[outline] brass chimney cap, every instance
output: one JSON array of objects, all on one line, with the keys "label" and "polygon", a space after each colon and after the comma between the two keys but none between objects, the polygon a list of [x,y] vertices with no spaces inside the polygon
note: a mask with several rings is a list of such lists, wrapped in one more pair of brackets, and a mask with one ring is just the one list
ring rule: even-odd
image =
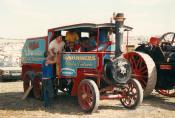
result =
[{"label": "brass chimney cap", "polygon": [[123,21],[127,18],[124,17],[124,13],[117,13],[117,16],[114,12],[113,14],[113,19],[116,21]]}]

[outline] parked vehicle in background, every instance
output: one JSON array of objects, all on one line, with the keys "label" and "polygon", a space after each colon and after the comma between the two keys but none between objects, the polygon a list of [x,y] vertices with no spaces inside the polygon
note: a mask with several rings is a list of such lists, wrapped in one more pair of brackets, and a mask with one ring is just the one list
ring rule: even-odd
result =
[{"label": "parked vehicle in background", "polygon": [[6,56],[3,58],[4,59],[0,61],[0,80],[9,80],[20,79],[21,73],[21,69],[20,65],[19,61],[20,63],[20,58],[18,57]]},{"label": "parked vehicle in background", "polygon": [[126,54],[125,55],[125,56],[131,64],[132,70],[132,76],[137,79],[141,83],[142,87],[144,90],[144,95],[146,96],[150,95],[155,88],[157,92],[163,95],[171,97],[175,97],[175,33],[173,32],[168,32],[159,37],[151,37],[149,41],[149,42],[141,44],[136,48],[134,52],[130,52]]},{"label": "parked vehicle in background", "polygon": [[20,79],[21,75],[21,50],[25,40],[21,40],[13,39],[15,40],[9,39],[0,39],[0,78],[1,82],[3,80],[16,80]]},{"label": "parked vehicle in background", "polygon": [[21,73],[21,67],[0,67],[0,80],[9,80],[20,79]]}]

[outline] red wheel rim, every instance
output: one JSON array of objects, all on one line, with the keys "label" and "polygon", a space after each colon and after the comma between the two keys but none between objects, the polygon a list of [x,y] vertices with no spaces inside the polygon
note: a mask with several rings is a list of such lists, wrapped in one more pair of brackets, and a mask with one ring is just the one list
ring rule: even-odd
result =
[{"label": "red wheel rim", "polygon": [[175,97],[175,89],[167,90],[159,89],[161,90],[157,90],[159,94],[170,97]]},{"label": "red wheel rim", "polygon": [[136,100],[137,102],[137,100],[139,96],[138,97],[138,92],[136,87],[132,82],[128,82],[128,84],[125,89],[124,92],[124,96],[123,94],[124,98],[121,99],[121,101],[124,105],[129,107],[133,105],[133,103],[134,105]]},{"label": "red wheel rim", "polygon": [[138,54],[133,52],[134,53],[130,53],[124,56],[126,57],[124,58],[128,59],[129,63],[130,62],[132,70],[132,76],[136,79],[141,83],[143,89],[145,89],[147,85],[148,79],[148,71],[147,66],[145,62],[142,57]]},{"label": "red wheel rim", "polygon": [[88,83],[82,83],[79,87],[78,98],[80,105],[83,110],[87,111],[93,107],[94,93],[93,95],[92,89]]}]

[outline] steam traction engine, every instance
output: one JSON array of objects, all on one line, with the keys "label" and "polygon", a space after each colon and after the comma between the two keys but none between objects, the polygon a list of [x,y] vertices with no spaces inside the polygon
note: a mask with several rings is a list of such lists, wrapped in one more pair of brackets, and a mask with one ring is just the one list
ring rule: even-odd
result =
[{"label": "steam traction engine", "polygon": [[[131,79],[131,69],[130,65],[127,60],[123,58],[120,47],[120,43],[122,40],[122,34],[121,29],[127,30],[127,31],[133,28],[123,25],[124,21],[124,16],[120,13],[114,16],[115,23],[94,24],[88,23],[79,24],[61,27],[49,29],[48,37],[33,38],[27,40],[24,46],[22,56],[23,60],[22,65],[22,76],[24,83],[24,93],[31,84],[33,85],[33,89],[31,92],[35,98],[40,98],[42,93],[41,76],[41,65],[44,58],[43,55],[47,49],[48,45],[60,32],[63,36],[63,40],[66,36],[64,37],[65,32],[72,32],[76,33],[79,37],[78,42],[74,44],[72,49],[67,50],[61,54],[61,58],[58,58],[58,62],[60,62],[60,65],[54,65],[54,70],[56,71],[55,66],[61,69],[57,72],[60,76],[55,74],[54,83],[54,88],[57,93],[58,89],[69,94],[73,96],[77,96],[79,104],[82,109],[87,112],[92,112],[96,111],[99,105],[99,100],[108,99],[119,99],[125,108],[134,109],[143,101],[143,91],[141,86],[139,82],[135,79]],[[87,47],[91,41],[87,38],[89,36],[86,34],[96,34],[95,40],[97,45],[93,48]],[[115,35],[115,41],[113,42],[108,39],[108,35],[109,31]],[[78,50],[74,49],[77,45],[81,46]],[[66,43],[66,49],[70,48],[68,44]],[[84,52],[81,48],[85,48]],[[82,37],[86,36],[86,38]]]},{"label": "steam traction engine", "polygon": [[149,42],[148,43],[140,44],[135,50],[135,52],[130,52],[126,54],[125,55],[125,56],[131,64],[132,72],[132,76],[136,78],[141,84],[144,90],[144,94],[145,96],[149,95],[152,91],[154,88],[157,91],[161,94],[166,96],[175,97],[175,33],[173,32],[170,32],[166,33],[160,37],[151,37]]}]

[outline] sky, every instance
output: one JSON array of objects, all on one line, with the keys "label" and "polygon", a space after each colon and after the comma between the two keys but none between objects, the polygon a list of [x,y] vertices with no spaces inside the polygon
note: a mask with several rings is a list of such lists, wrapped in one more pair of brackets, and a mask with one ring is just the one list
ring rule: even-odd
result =
[{"label": "sky", "polygon": [[24,39],[30,37],[47,36],[47,30],[51,28],[78,23],[99,23],[110,22],[110,18],[112,17],[113,12],[123,12],[126,18],[125,25],[128,25],[134,28],[130,35],[137,36],[141,36],[160,35],[166,32],[170,31],[175,32],[175,0],[0,0],[0,37],[13,38],[22,38]]}]

